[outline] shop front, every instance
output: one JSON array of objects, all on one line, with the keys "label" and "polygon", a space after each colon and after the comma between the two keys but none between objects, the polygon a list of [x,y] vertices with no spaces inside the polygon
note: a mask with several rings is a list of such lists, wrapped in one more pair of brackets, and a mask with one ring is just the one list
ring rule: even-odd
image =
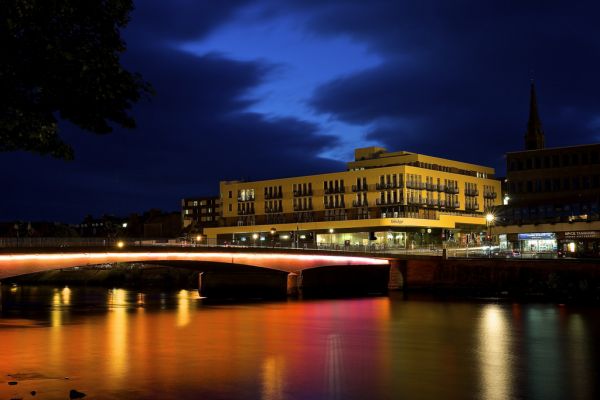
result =
[{"label": "shop front", "polygon": [[565,232],[560,232],[558,235],[559,247],[565,255],[577,257],[600,257],[600,231],[569,231]]},{"label": "shop front", "polygon": [[508,235],[508,240],[513,242],[513,249],[526,253],[537,253],[556,252],[557,248],[557,234],[550,232],[535,232],[531,233],[520,233],[516,234],[516,242],[514,241],[515,235]]}]

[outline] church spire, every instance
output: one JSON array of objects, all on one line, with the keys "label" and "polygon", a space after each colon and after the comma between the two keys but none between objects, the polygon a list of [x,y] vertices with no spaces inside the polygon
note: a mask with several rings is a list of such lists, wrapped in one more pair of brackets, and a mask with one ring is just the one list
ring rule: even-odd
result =
[{"label": "church spire", "polygon": [[527,131],[525,135],[525,144],[526,150],[530,150],[543,149],[545,146],[545,138],[541,122],[538,111],[536,95],[534,83],[532,79],[530,93],[530,103],[529,118],[527,127]]}]

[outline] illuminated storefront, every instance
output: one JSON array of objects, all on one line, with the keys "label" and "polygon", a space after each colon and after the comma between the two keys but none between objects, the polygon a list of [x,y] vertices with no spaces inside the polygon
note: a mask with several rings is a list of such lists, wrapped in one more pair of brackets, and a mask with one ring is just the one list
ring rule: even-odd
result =
[{"label": "illuminated storefront", "polygon": [[526,252],[552,252],[557,250],[557,238],[555,233],[547,232],[537,232],[533,233],[521,233],[517,234],[518,250]]}]

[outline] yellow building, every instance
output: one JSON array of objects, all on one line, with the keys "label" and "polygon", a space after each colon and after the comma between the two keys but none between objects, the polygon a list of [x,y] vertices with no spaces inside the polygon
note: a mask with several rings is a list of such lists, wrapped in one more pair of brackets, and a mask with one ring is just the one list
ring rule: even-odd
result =
[{"label": "yellow building", "polygon": [[501,183],[493,178],[493,168],[407,152],[389,152],[379,147],[355,149],[355,160],[349,163],[346,171],[334,173],[250,182],[226,181],[220,183],[221,211],[220,227],[205,229],[209,240],[222,242],[290,246],[320,245],[331,246],[377,245],[404,248],[433,244],[449,240],[454,242],[479,240],[477,236],[485,232],[485,213],[501,203]]}]

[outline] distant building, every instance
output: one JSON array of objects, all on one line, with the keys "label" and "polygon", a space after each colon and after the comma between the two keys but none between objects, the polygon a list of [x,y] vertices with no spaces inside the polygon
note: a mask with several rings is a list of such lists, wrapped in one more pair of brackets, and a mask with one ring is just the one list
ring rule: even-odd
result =
[{"label": "distant building", "polygon": [[205,229],[209,240],[224,242],[279,243],[283,246],[314,244],[322,246],[374,245],[392,248],[406,248],[448,241],[479,243],[486,230],[485,211],[501,204],[500,181],[494,179],[494,168],[403,151],[391,152],[379,147],[355,149],[355,160],[347,163],[347,170],[333,173],[249,182],[239,181],[224,181],[220,183],[222,208],[219,226]]},{"label": "distant building", "polygon": [[126,224],[127,220],[126,218],[118,217],[110,215],[106,215],[96,218],[88,214],[81,223],[72,226],[77,230],[80,237],[90,237],[113,238],[118,236],[122,236],[123,228],[124,228],[123,224]]},{"label": "distant building", "polygon": [[200,197],[186,198],[181,200],[181,225],[183,230],[195,233],[203,233],[203,228],[217,226],[220,218],[220,200],[218,196],[206,196],[204,197]]},{"label": "distant building", "polygon": [[180,235],[181,231],[180,218],[179,212],[163,212],[159,210],[151,210],[143,214],[143,238],[174,238]]},{"label": "distant building", "polygon": [[507,189],[506,200],[507,206],[501,208],[498,213],[497,223],[502,245],[519,249],[523,251],[546,251],[551,252],[559,250],[592,255],[600,255],[600,143],[594,144],[554,148],[544,148],[545,140],[538,113],[534,87],[532,83],[529,120],[527,132],[525,136],[525,150],[507,153]]}]

